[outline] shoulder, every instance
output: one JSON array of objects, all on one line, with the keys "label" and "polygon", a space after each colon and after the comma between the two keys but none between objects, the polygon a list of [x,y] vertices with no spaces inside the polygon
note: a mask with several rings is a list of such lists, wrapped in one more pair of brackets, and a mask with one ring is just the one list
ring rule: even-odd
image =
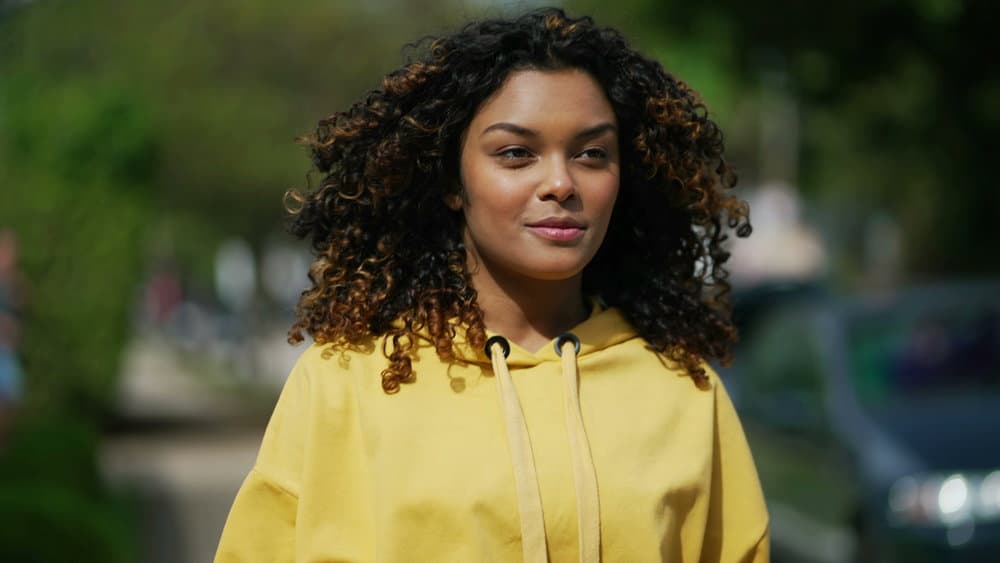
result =
[{"label": "shoulder", "polygon": [[623,344],[627,352],[641,369],[656,377],[695,395],[704,395],[711,396],[719,392],[725,393],[725,386],[722,378],[710,362],[701,357],[695,357],[697,366],[703,371],[703,375],[694,374],[671,352],[656,351],[651,343],[640,335],[638,335],[630,341]]},{"label": "shoulder", "polygon": [[312,343],[302,351],[295,363],[286,383],[286,387],[291,386],[308,389],[308,394],[315,398],[324,397],[329,400],[335,400],[346,395],[367,391],[373,386],[381,391],[381,371],[387,367],[388,362],[383,352],[383,337],[372,337],[358,344]]},{"label": "shoulder", "polygon": [[358,367],[358,364],[385,363],[385,358],[382,352],[383,337],[370,337],[363,342],[355,344],[313,342],[304,349],[296,361],[295,369],[303,370],[312,374],[346,372]]}]

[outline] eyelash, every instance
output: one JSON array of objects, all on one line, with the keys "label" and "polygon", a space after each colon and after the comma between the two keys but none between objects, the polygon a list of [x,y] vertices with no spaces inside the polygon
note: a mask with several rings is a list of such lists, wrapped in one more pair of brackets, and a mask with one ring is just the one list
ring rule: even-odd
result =
[{"label": "eyelash", "polygon": [[[497,156],[504,160],[519,160],[530,157],[531,155],[530,151],[522,147],[509,147],[497,153]],[[513,153],[519,153],[516,157]]]},{"label": "eyelash", "polygon": [[581,155],[589,153],[596,153],[596,156],[592,156],[591,158],[595,158],[606,159],[608,156],[608,152],[601,148],[592,147],[594,148],[589,148],[583,151]]},{"label": "eyelash", "polygon": [[[503,160],[515,161],[528,158],[532,155],[529,150],[522,147],[511,147],[498,152],[497,156]],[[607,151],[601,148],[594,147],[583,150],[578,156],[591,154],[590,159],[606,159],[608,155]],[[518,153],[516,156],[514,153]]]}]

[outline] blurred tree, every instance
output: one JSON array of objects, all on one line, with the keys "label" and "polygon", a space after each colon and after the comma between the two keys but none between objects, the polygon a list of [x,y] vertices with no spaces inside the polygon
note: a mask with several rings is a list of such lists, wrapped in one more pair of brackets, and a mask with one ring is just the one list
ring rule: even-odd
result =
[{"label": "blurred tree", "polygon": [[143,229],[149,218],[150,183],[159,162],[147,112],[126,91],[82,78],[67,80],[55,87],[29,72],[6,73],[0,114],[4,119],[0,181],[4,187],[0,223],[14,228],[23,243],[23,270],[29,283],[21,351],[28,376],[28,405],[76,412],[88,418],[100,415],[107,406],[118,370],[118,357],[128,329],[133,293],[140,276]]},{"label": "blurred tree", "polygon": [[0,452],[0,558],[4,561],[50,563],[76,563],[81,562],[128,563],[136,560],[136,539],[131,508],[125,498],[109,495],[98,472],[96,458],[98,435],[94,428],[78,418],[47,414],[29,413],[19,419],[13,438]]},{"label": "blurred tree", "polygon": [[[33,53],[9,33],[12,19],[0,21],[3,49],[0,65],[0,225],[14,229],[21,242],[21,265],[28,284],[20,350],[26,373],[26,396],[10,441],[0,453],[0,559],[23,561],[129,561],[134,550],[133,533],[124,504],[106,491],[97,474],[96,455],[97,429],[113,400],[122,347],[128,335],[134,291],[141,277],[145,228],[150,218],[151,189],[160,161],[153,120],[144,99],[129,85],[73,65],[83,52],[66,52],[62,68],[34,64]],[[39,533],[67,539],[56,542],[39,542]]]},{"label": "blurred tree", "polygon": [[[579,10],[607,17],[630,31],[678,74],[702,90],[711,107],[719,108],[727,129],[741,135],[734,145],[739,161],[751,176],[767,171],[744,142],[754,142],[751,114],[761,112],[774,82],[797,101],[799,114],[801,141],[800,164],[792,180],[824,204],[890,211],[900,222],[905,236],[906,261],[910,274],[998,273],[1000,263],[982,256],[979,246],[984,227],[996,220],[998,205],[991,162],[1000,132],[1000,70],[986,54],[994,51],[993,23],[1000,17],[1000,5],[989,0],[853,0],[829,4],[774,0],[708,0],[696,3],[673,0],[629,0],[615,5],[613,14],[599,3],[585,0],[572,3]],[[757,110],[740,111],[748,98]]]},{"label": "blurred tree", "polygon": [[46,0],[11,11],[0,29],[0,72],[27,67],[53,86],[73,76],[86,76],[95,83],[127,85],[129,95],[141,100],[156,128],[153,133],[162,163],[150,182],[156,211],[147,226],[152,251],[176,256],[198,283],[210,286],[212,256],[219,241],[241,235],[256,244],[282,226],[282,195],[289,187],[306,187],[309,162],[306,151],[294,143],[295,136],[310,133],[318,119],[345,107],[401,62],[402,41],[445,29],[461,19],[464,12],[448,2],[386,0],[370,3],[307,0],[290,9],[262,0],[131,2],[120,0],[90,0],[79,2]]}]

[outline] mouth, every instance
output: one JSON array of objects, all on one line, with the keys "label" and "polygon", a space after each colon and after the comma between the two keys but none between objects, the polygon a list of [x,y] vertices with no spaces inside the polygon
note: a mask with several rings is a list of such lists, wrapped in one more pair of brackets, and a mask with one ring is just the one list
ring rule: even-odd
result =
[{"label": "mouth", "polygon": [[539,228],[574,229],[585,229],[584,225],[578,221],[568,217],[559,218],[555,217],[551,217],[526,225],[530,228],[538,227]]},{"label": "mouth", "polygon": [[547,239],[558,241],[571,241],[581,236],[586,228],[583,224],[575,220],[568,218],[548,218],[540,221],[528,224],[527,228],[537,235]]}]

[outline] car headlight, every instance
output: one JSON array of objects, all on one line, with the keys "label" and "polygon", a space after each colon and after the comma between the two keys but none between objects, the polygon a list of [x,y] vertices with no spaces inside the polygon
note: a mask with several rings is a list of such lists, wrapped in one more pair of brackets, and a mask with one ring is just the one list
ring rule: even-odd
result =
[{"label": "car headlight", "polygon": [[984,522],[1000,520],[1000,470],[995,470],[987,474],[974,473],[932,474],[904,477],[896,481],[889,490],[888,509],[890,522],[904,525],[953,526],[969,522]]},{"label": "car headlight", "polygon": [[996,470],[985,476],[979,485],[978,496],[979,500],[977,513],[985,520],[1000,520],[1000,470]]}]

